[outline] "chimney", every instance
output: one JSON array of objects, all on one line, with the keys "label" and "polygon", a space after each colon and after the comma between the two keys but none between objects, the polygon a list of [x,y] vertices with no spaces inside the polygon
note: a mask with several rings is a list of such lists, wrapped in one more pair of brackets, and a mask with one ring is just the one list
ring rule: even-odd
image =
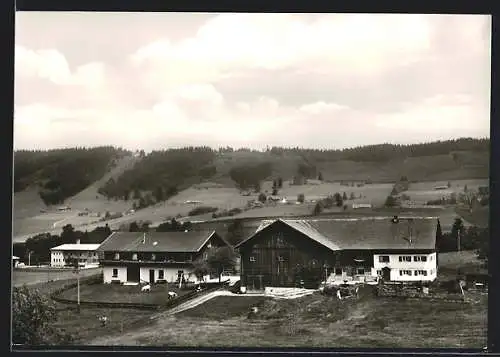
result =
[{"label": "chimney", "polygon": [[76,239],[76,244],[80,244],[80,239]]}]

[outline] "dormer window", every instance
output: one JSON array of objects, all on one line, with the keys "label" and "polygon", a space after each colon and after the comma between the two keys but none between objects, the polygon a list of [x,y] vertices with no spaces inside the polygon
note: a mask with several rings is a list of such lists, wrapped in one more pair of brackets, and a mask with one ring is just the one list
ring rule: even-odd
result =
[{"label": "dormer window", "polygon": [[253,256],[250,257],[250,262],[256,262],[256,258]]},{"label": "dormer window", "polygon": [[132,260],[137,260],[138,258],[137,253],[133,253],[132,256]]},{"label": "dormer window", "polygon": [[278,259],[279,262],[284,262],[284,257],[283,256],[279,256]]},{"label": "dormer window", "polygon": [[151,260],[154,261],[156,260],[156,256],[153,252],[151,255]]},{"label": "dormer window", "polygon": [[114,260],[119,260],[120,258],[120,254],[119,253],[115,253],[114,256]]}]

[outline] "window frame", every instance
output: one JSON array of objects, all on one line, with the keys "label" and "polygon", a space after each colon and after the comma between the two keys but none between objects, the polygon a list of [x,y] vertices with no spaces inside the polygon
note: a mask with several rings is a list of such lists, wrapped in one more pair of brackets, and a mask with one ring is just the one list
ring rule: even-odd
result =
[{"label": "window frame", "polygon": [[[118,278],[118,268],[113,268],[112,271],[112,278]],[[115,273],[116,271],[116,275]]]}]

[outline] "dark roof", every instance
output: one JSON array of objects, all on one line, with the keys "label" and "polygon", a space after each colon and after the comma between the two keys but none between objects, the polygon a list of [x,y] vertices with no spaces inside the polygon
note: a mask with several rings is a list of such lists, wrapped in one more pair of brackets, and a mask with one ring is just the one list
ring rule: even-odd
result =
[{"label": "dark roof", "polygon": [[342,250],[402,250],[435,249],[437,217],[419,217],[399,218],[399,223],[392,223],[392,217],[366,217],[368,218],[336,219],[321,219],[293,220],[283,219],[263,221],[254,234],[236,246],[237,248],[243,245],[271,225],[277,222],[281,222],[302,233],[317,242],[333,251]]},{"label": "dark roof", "polygon": [[98,251],[116,251],[121,252],[125,251],[142,252],[198,252],[208,240],[217,233],[213,230],[205,231],[171,232],[114,232],[99,246]]}]

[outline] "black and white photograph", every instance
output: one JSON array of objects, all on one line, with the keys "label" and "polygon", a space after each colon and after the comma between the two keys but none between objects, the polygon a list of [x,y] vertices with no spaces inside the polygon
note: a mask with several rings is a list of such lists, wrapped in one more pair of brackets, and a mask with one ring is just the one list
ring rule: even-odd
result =
[{"label": "black and white photograph", "polygon": [[17,11],[15,16],[12,223],[11,349],[62,347],[78,350],[87,346],[214,349],[245,348],[451,348],[484,349],[488,344],[488,268],[489,246],[491,58],[492,19],[490,15],[432,14],[145,12],[83,12]]}]

